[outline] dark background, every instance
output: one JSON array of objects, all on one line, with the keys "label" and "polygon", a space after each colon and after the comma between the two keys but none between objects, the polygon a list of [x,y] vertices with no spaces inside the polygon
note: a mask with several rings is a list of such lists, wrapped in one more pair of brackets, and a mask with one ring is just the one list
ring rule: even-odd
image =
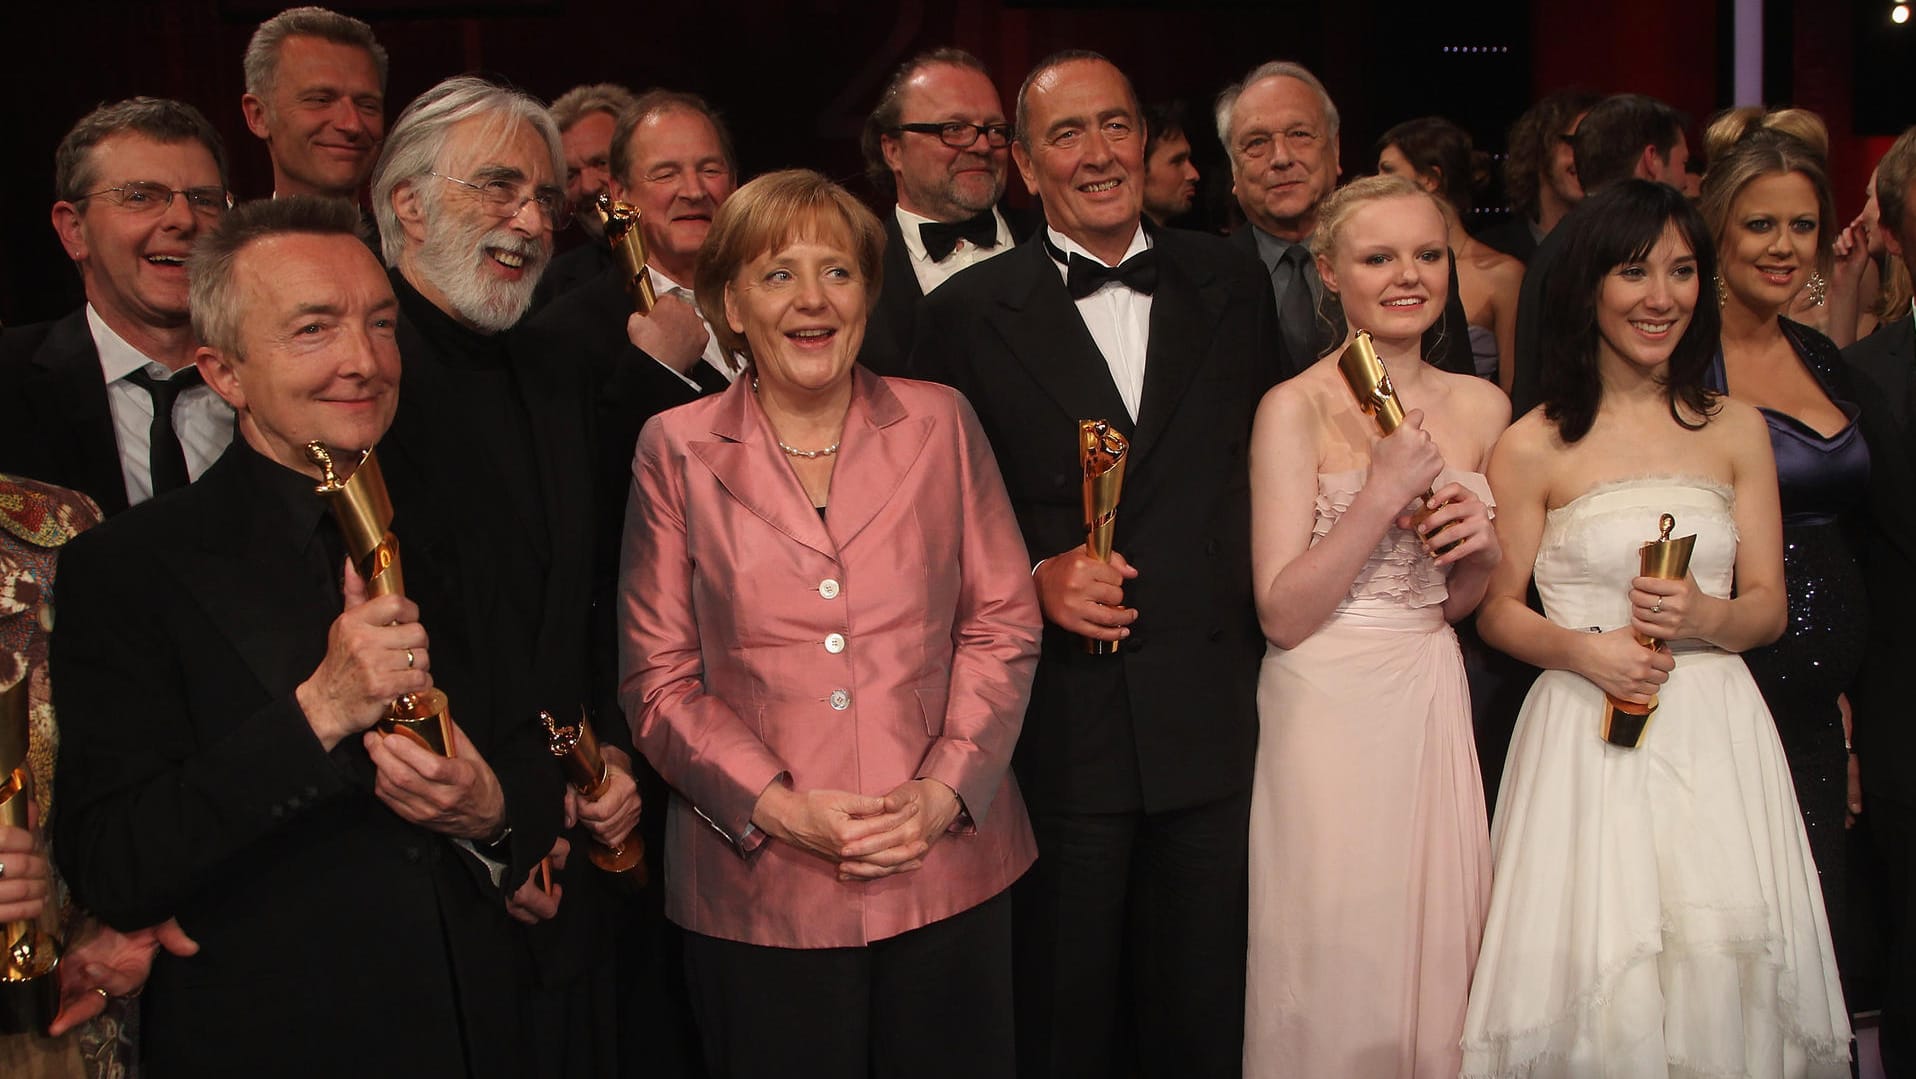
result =
[{"label": "dark background", "polygon": [[[820,168],[866,194],[856,140],[864,116],[895,65],[921,49],[954,43],[979,55],[996,75],[1008,109],[1024,71],[1056,48],[1081,47],[1103,51],[1130,75],[1145,100],[1181,98],[1190,103],[1206,199],[1224,200],[1229,177],[1206,119],[1215,92],[1264,59],[1295,58],[1321,75],[1343,114],[1342,160],[1346,177],[1372,170],[1374,138],[1395,122],[1436,112],[1463,124],[1487,153],[1501,152],[1505,128],[1538,95],[1570,85],[1651,93],[1701,120],[1729,101],[1729,0],[1476,0],[1466,3],[1376,4],[1353,0],[1201,0],[1107,3],[1072,0],[899,0],[895,2],[724,0],[613,4],[590,0],[339,2],[331,6],[368,20],[391,55],[388,123],[413,96],[447,75],[471,71],[504,78],[546,99],[583,82],[619,81],[637,90],[656,85],[697,91],[718,104],[734,130],[745,176],[792,164]],[[286,5],[275,0],[15,5],[3,20],[8,63],[0,71],[8,160],[0,181],[0,319],[14,325],[61,315],[81,302],[78,281],[49,228],[52,151],[67,127],[98,103],[143,93],[180,98],[202,108],[226,137],[235,193],[242,198],[269,194],[272,177],[264,149],[240,118],[241,55],[256,24]],[[1867,171],[1897,131],[1916,120],[1916,23],[1892,27],[1887,0],[1765,0],[1766,99],[1816,108],[1831,124],[1838,211],[1845,222],[1860,209]],[[1494,184],[1483,193],[1478,225],[1500,214]],[[1025,200],[1014,176],[1013,201]]]}]

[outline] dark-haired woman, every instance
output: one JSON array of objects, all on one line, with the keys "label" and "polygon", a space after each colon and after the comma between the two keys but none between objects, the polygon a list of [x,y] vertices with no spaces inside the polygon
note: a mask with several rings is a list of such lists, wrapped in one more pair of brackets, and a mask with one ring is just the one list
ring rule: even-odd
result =
[{"label": "dark-haired woman", "polygon": [[1436,196],[1444,213],[1449,246],[1454,254],[1459,292],[1466,314],[1470,344],[1477,375],[1494,380],[1509,392],[1515,339],[1516,309],[1524,270],[1523,263],[1468,235],[1461,221],[1472,210],[1475,169],[1471,139],[1463,129],[1441,117],[1426,117],[1397,124],[1378,141],[1378,169],[1381,174],[1405,176]]},{"label": "dark-haired woman", "polygon": [[1857,420],[1860,411],[1837,346],[1821,333],[1784,315],[1817,267],[1829,273],[1837,224],[1825,168],[1812,147],[1785,133],[1753,127],[1711,159],[1700,208],[1714,235],[1718,262],[1716,298],[1721,305],[1722,343],[1705,379],[1711,389],[1760,408],[1769,429],[1781,490],[1788,623],[1780,639],[1745,656],[1776,722],[1822,883],[1834,940],[1844,941],[1844,850],[1849,743],[1847,691],[1859,670],[1866,642],[1867,592],[1847,534],[1867,497],[1871,459]]},{"label": "dark-haired woman", "polygon": [[[1702,380],[1717,341],[1718,313],[1707,291],[1715,247],[1700,216],[1674,188],[1630,180],[1592,197],[1572,219],[1546,296],[1555,315],[1544,336],[1544,406],[1513,423],[1492,453],[1490,471],[1505,559],[1492,574],[1479,622],[1485,640],[1543,669],[1520,715],[1495,816],[1493,896],[1464,1029],[1464,1076],[1847,1076],[1850,1033],[1813,866],[1781,749],[1761,696],[1738,653],[1776,638],[1785,620],[1779,501],[1767,430],[1756,408],[1708,392]],[[1657,535],[1662,514],[1696,539],[1688,577],[1673,582],[1639,575],[1638,547]],[[1599,734],[1606,698],[1659,705],[1636,748],[1610,746]],[[1537,615],[1524,602],[1533,575],[1547,615]],[[1646,648],[1638,634],[1668,643]]]}]

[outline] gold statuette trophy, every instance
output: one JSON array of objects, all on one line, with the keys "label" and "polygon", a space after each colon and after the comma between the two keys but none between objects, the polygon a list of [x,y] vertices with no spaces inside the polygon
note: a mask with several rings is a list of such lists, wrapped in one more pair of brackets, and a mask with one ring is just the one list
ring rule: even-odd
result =
[{"label": "gold statuette trophy", "polygon": [[[1381,433],[1387,438],[1401,426],[1405,418],[1405,411],[1395,391],[1383,362],[1376,352],[1368,331],[1360,330],[1338,359],[1339,371],[1355,396],[1361,411],[1373,417]],[[1428,502],[1435,492],[1428,489],[1420,501],[1420,508],[1411,515],[1413,528],[1433,511]],[[1454,546],[1455,542],[1441,546],[1432,546],[1433,553],[1442,554]]]},{"label": "gold statuette trophy", "polygon": [[[1080,424],[1080,457],[1083,473],[1083,500],[1087,548],[1093,557],[1108,562],[1113,549],[1116,511],[1122,486],[1129,441],[1104,420],[1082,420]],[[1112,654],[1118,650],[1118,642],[1085,638],[1086,651],[1094,655]]]},{"label": "gold statuette trophy", "polygon": [[624,275],[626,290],[630,296],[636,313],[649,316],[656,302],[654,291],[646,269],[647,257],[637,208],[627,203],[613,201],[609,194],[600,193],[593,205],[604,228],[604,234]]},{"label": "gold statuette trophy", "polygon": [[[1659,539],[1644,543],[1640,549],[1640,575],[1666,580],[1681,580],[1687,573],[1696,535],[1671,539],[1676,519],[1666,512],[1659,517]],[[1646,705],[1620,701],[1607,695],[1601,734],[1607,743],[1623,748],[1635,748],[1640,745],[1649,720],[1659,706],[1655,694]],[[1646,647],[1657,648],[1662,642],[1638,633],[1637,640]]]},{"label": "gold statuette trophy", "polygon": [[[44,1033],[59,1010],[59,989],[56,968],[60,958],[56,902],[50,897],[40,918],[0,923],[0,942],[6,949],[0,956],[0,1034]],[[15,662],[20,677],[0,693],[0,825],[26,829],[33,792],[28,760],[29,734],[27,665]],[[0,677],[8,673],[0,661]]]},{"label": "gold statuette trophy", "polygon": [[[305,447],[309,458],[321,468],[323,479],[315,491],[325,498],[343,534],[347,551],[372,597],[405,594],[398,540],[390,530],[393,508],[376,458],[370,448],[362,453],[349,478],[340,480],[332,453],[316,440]],[[448,700],[443,692],[431,687],[420,693],[408,694],[393,701],[378,725],[383,734],[401,733],[442,756],[454,755],[447,720]]]},{"label": "gold statuette trophy", "polygon": [[[582,713],[579,722],[573,726],[561,726],[549,712],[541,711],[539,715],[548,734],[549,751],[559,760],[569,783],[588,801],[596,801],[606,788],[608,772],[594,732]],[[611,874],[628,874],[628,879],[641,888],[647,883],[647,872],[643,861],[645,849],[643,840],[635,829],[623,846],[611,847],[594,840],[587,854],[594,865]]]}]

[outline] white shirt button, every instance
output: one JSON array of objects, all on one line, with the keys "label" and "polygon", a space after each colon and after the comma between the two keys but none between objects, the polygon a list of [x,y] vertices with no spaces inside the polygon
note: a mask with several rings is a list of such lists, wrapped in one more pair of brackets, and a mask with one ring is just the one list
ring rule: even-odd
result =
[{"label": "white shirt button", "polygon": [[848,691],[841,689],[836,689],[830,694],[829,703],[834,710],[843,711],[849,707],[851,699]]},{"label": "white shirt button", "polygon": [[818,587],[818,591],[822,598],[828,600],[835,599],[840,593],[840,584],[834,579],[828,578],[821,581]]},{"label": "white shirt button", "polygon": [[831,633],[825,638],[823,643],[826,651],[834,655],[844,652],[846,645],[846,638],[840,633]]}]

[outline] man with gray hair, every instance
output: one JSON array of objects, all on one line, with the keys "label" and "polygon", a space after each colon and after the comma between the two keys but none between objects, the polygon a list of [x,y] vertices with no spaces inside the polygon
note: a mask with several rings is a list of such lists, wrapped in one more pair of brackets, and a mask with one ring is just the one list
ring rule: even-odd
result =
[{"label": "man with gray hair", "polygon": [[10,403],[8,422],[0,425],[0,470],[84,491],[109,515],[187,483],[210,467],[233,437],[233,412],[202,383],[192,361],[197,343],[189,319],[186,259],[196,239],[220,220],[230,206],[221,138],[198,110],[179,101],[141,97],[99,107],[75,124],[56,150],[52,227],[81,276],[86,298],[83,308],[55,322],[8,329],[0,339],[0,399]]},{"label": "man with gray hair", "polygon": [[611,252],[604,240],[603,226],[594,208],[597,198],[608,191],[612,169],[610,155],[615,123],[638,100],[631,91],[613,82],[576,86],[552,102],[551,113],[560,130],[566,168],[564,186],[579,232],[577,245],[557,256],[539,283],[534,308],[542,308],[547,302],[605,274],[615,263]]},{"label": "man with gray hair", "polygon": [[[470,77],[456,77],[429,89],[400,113],[372,178],[373,198],[399,309],[397,341],[405,360],[405,392],[380,455],[414,557],[454,580],[462,606],[472,614],[466,654],[484,658],[482,693],[504,723],[538,731],[542,712],[568,724],[592,709],[591,592],[592,402],[580,356],[537,347],[513,330],[527,311],[536,282],[549,261],[553,231],[567,223],[561,138],[548,109],[525,93]],[[615,707],[600,710],[597,727],[609,768],[610,794],[575,805],[582,827],[607,846],[622,846],[639,818],[639,798],[623,746],[630,737]],[[528,897],[526,920],[551,919],[565,901],[563,921],[539,929],[564,937],[601,915],[586,905],[602,899],[587,858],[565,863],[554,895]],[[544,945],[535,953],[548,991],[605,956],[596,953],[574,960]],[[551,997],[527,992],[528,1008]]]},{"label": "man with gray hair", "polygon": [[[495,705],[470,648],[473,614],[426,518],[406,509],[407,595],[375,595],[346,563],[306,445],[321,442],[346,471],[388,432],[400,380],[393,290],[358,233],[359,215],[338,200],[298,196],[250,203],[229,214],[193,252],[191,297],[198,371],[237,414],[239,436],[199,482],[92,529],[61,553],[61,630],[52,644],[62,735],[55,850],[76,898],[108,924],[125,931],[172,920],[189,940],[155,958],[142,998],[142,1064],[150,1076],[394,1074],[455,1077],[531,1075],[520,1033],[511,893],[549,846],[560,822],[560,783],[537,731]],[[396,697],[439,687],[455,700],[449,757],[372,730]]]},{"label": "man with gray hair", "polygon": [[245,90],[240,103],[248,129],[267,144],[274,172],[274,195],[311,194],[356,201],[372,167],[385,127],[384,98],[388,69],[387,54],[364,21],[317,7],[299,7],[285,10],[262,23],[251,38],[244,57]]},{"label": "man with gray hair", "polygon": [[[1309,251],[1309,238],[1316,228],[1318,207],[1337,185],[1340,171],[1338,110],[1320,80],[1302,64],[1272,60],[1257,67],[1218,96],[1215,109],[1216,127],[1232,163],[1233,191],[1248,223],[1232,238],[1242,250],[1259,258],[1269,271],[1277,310],[1286,376],[1302,371],[1343,340],[1348,330],[1335,294],[1326,292]],[[1427,362],[1460,373],[1474,372],[1453,257],[1449,299],[1442,319],[1424,335],[1424,352]]]}]

